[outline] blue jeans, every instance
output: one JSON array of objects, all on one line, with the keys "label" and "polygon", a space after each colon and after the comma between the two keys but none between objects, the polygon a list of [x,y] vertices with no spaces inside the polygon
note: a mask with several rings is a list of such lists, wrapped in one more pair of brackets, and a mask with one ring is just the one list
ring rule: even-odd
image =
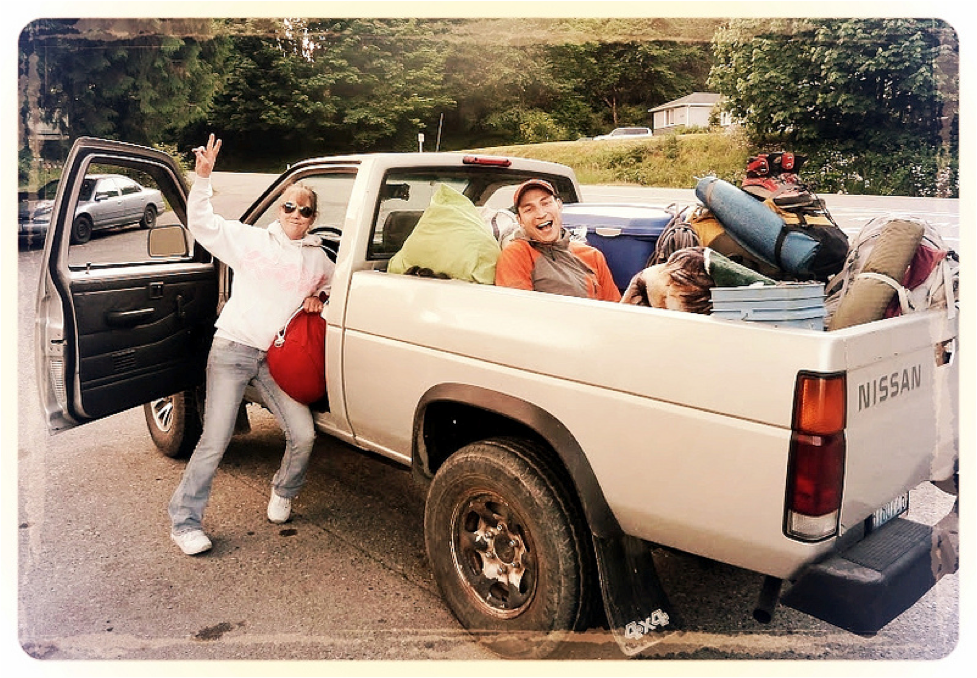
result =
[{"label": "blue jeans", "polygon": [[268,369],[264,351],[215,336],[208,359],[205,408],[202,435],[185,469],[183,476],[170,501],[168,509],[174,535],[202,528],[202,521],[216,471],[233,434],[238,411],[247,385],[253,382],[267,408],[272,412],[285,433],[286,447],[281,465],[271,482],[275,493],[286,498],[294,497],[303,485],[315,437],[315,430],[310,408],[286,395],[275,382]]}]

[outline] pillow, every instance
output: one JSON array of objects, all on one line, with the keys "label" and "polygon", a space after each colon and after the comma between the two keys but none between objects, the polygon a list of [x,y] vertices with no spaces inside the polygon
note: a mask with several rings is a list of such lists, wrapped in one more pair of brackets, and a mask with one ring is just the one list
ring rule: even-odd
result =
[{"label": "pillow", "polygon": [[486,284],[494,284],[496,263],[500,252],[499,244],[488,230],[472,202],[461,193],[442,183],[436,191],[428,208],[424,211],[412,233],[408,236],[402,247],[390,260],[387,270],[391,273],[404,273],[411,268],[428,269],[434,273],[457,279]]}]

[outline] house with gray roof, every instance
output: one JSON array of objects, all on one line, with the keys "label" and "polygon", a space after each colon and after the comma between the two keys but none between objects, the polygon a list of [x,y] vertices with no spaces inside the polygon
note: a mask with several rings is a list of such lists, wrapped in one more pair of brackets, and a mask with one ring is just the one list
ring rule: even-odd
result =
[{"label": "house with gray roof", "polygon": [[[713,111],[723,99],[721,94],[706,92],[696,92],[653,108],[648,111],[652,116],[652,127],[655,135],[673,132],[680,127],[708,127]],[[735,122],[729,113],[721,112],[720,117],[720,126],[724,128],[731,126]]]}]

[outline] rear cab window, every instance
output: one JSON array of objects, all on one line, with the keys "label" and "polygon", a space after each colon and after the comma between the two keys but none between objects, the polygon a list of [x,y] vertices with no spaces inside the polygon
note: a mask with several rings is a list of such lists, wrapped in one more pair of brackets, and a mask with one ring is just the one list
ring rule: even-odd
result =
[{"label": "rear cab window", "polygon": [[564,176],[522,172],[490,167],[453,167],[439,168],[394,169],[386,173],[380,188],[380,196],[374,215],[372,231],[366,259],[373,261],[389,260],[398,251],[412,231],[440,185],[445,184],[469,198],[484,216],[494,211],[511,208],[515,187],[530,178],[544,178],[556,187],[564,203],[579,202],[572,180]]}]

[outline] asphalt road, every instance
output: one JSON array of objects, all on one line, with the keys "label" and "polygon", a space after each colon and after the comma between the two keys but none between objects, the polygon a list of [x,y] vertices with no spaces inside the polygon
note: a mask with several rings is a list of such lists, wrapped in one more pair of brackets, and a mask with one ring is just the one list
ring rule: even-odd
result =
[{"label": "asphalt road", "polygon": [[[308,485],[295,504],[295,520],[284,526],[271,524],[263,517],[270,484],[284,441],[271,415],[251,407],[253,433],[234,438],[219,472],[207,519],[216,548],[204,557],[186,558],[169,540],[165,506],[184,464],[157,454],[138,408],[52,437],[47,435],[39,412],[33,368],[33,305],[41,254],[37,249],[18,252],[17,367],[17,638],[3,637],[3,657],[23,672],[145,672],[144,660],[160,660],[153,673],[184,672],[183,660],[314,660],[314,664],[223,664],[220,673],[360,672],[345,660],[431,660],[422,667],[427,675],[485,671],[534,672],[544,666],[459,665],[450,660],[495,660],[463,631],[441,600],[423,549],[423,492],[402,468],[329,439],[321,439],[315,448]],[[843,660],[851,673],[901,673],[906,661],[959,657],[959,575],[945,578],[909,611],[872,638],[859,637],[782,607],[768,626],[750,617],[762,581],[758,575],[702,559],[669,553],[656,556],[661,577],[686,627],[646,653],[643,659],[676,662],[650,671],[722,671],[722,664],[697,664],[690,659]],[[216,175],[216,208],[229,216],[239,214],[268,181],[263,175]],[[579,636],[574,657],[602,661],[579,671],[609,674],[629,665],[605,631],[598,629]],[[848,230],[871,216],[892,211],[892,199],[832,199],[828,206]],[[671,202],[689,194],[586,186],[587,200]],[[933,524],[946,512],[953,500],[926,485],[912,494],[912,518]],[[946,220],[948,237],[958,233],[956,201],[928,201],[897,210],[924,212]],[[365,670],[394,673],[404,670],[374,663]],[[765,664],[756,671],[777,673],[779,664]],[[13,454],[8,436],[4,437],[6,458]],[[4,503],[5,527],[14,520]],[[860,660],[891,660],[884,667]]]}]

